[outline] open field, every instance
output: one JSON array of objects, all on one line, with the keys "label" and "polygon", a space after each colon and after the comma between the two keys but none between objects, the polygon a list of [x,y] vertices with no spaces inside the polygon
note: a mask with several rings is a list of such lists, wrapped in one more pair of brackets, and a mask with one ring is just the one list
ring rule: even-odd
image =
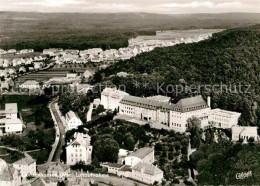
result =
[{"label": "open field", "polygon": [[39,82],[43,82],[55,77],[66,77],[66,75],[70,70],[74,70],[78,73],[84,73],[87,69],[93,72],[97,70],[97,66],[92,66],[95,64],[90,64],[70,64],[56,65],[53,67],[47,70],[35,72],[22,76],[21,76],[15,81],[20,84],[28,80],[35,80]]},{"label": "open field", "polygon": [[113,13],[105,14],[55,13],[40,13],[10,12],[0,12],[0,48],[8,49],[13,48],[19,49],[28,48],[32,48],[36,51],[42,51],[42,49],[51,47],[70,48],[85,49],[89,48],[102,47],[103,49],[110,48],[118,48],[127,46],[128,39],[142,35],[155,35],[155,31],[164,30],[214,28],[227,28],[238,27],[260,23],[260,18],[259,14],[253,13],[234,13],[212,14],[166,15],[143,13]]}]

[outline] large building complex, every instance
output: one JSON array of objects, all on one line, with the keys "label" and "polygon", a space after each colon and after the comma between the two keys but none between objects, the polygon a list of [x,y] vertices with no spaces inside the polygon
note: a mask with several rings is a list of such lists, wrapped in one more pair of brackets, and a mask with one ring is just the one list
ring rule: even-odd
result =
[{"label": "large building complex", "polygon": [[21,120],[21,119],[18,118],[18,110],[17,103],[7,103],[6,105],[5,103],[5,108],[4,110],[0,110],[0,136],[4,134],[17,133],[21,133],[23,129],[23,124]]},{"label": "large building complex", "polygon": [[108,109],[114,111],[116,109],[118,109],[120,100],[126,95],[128,95],[128,93],[118,90],[114,88],[105,88],[101,94],[101,105],[103,105],[105,109]]},{"label": "large building complex", "polygon": [[118,109],[119,114],[129,116],[137,119],[159,124],[167,126],[170,129],[172,129],[178,132],[185,132],[187,128],[187,119],[194,117],[198,118],[201,122],[201,128],[206,128],[210,126],[221,128],[230,128],[237,125],[239,118],[241,114],[236,112],[232,112],[219,109],[215,109],[211,110],[210,105],[210,97],[208,97],[206,102],[201,95],[196,96],[182,99],[175,104],[171,103],[169,97],[161,96],[156,96],[144,98],[141,97],[131,96],[126,93],[122,91],[109,88],[105,88],[101,95],[101,104],[107,109]]}]

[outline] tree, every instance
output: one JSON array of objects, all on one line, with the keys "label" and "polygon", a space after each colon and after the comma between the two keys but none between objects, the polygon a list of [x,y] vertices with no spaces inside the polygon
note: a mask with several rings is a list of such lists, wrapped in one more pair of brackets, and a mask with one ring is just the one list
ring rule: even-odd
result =
[{"label": "tree", "polygon": [[201,143],[201,132],[200,130],[201,122],[198,118],[194,117],[187,119],[187,126],[188,124],[187,131],[190,132],[190,137],[191,147],[194,148],[199,148]]},{"label": "tree", "polygon": [[109,137],[103,137],[95,142],[94,145],[95,147],[93,151],[93,157],[95,157],[101,162],[117,162],[118,157],[119,147],[118,143],[113,139]]}]

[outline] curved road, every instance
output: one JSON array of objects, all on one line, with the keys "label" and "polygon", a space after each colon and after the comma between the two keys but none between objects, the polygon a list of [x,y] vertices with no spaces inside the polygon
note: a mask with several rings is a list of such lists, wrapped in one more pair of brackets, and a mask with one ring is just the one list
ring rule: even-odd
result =
[{"label": "curved road", "polygon": [[60,156],[62,152],[62,147],[65,143],[65,129],[59,114],[58,113],[55,106],[57,103],[56,99],[55,101],[51,102],[49,106],[49,107],[51,110],[55,119],[54,121],[55,125],[55,129],[59,131],[60,132],[56,132],[56,139],[58,139],[59,140],[55,140],[55,142],[53,146],[52,152],[50,154],[48,162],[49,161],[60,161]]}]

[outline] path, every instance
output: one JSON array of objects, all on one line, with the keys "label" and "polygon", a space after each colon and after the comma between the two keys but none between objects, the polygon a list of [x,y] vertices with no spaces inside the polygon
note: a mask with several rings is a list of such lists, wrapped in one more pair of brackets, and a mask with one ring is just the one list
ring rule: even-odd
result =
[{"label": "path", "polygon": [[29,158],[33,158],[25,151],[21,151],[15,148],[10,147],[6,146],[0,146],[0,148],[3,148],[8,149],[12,151],[16,151],[24,154],[25,156],[25,157]]},{"label": "path", "polygon": [[89,109],[87,113],[87,122],[91,121],[91,119],[93,108],[93,103],[91,103],[89,107]]}]

